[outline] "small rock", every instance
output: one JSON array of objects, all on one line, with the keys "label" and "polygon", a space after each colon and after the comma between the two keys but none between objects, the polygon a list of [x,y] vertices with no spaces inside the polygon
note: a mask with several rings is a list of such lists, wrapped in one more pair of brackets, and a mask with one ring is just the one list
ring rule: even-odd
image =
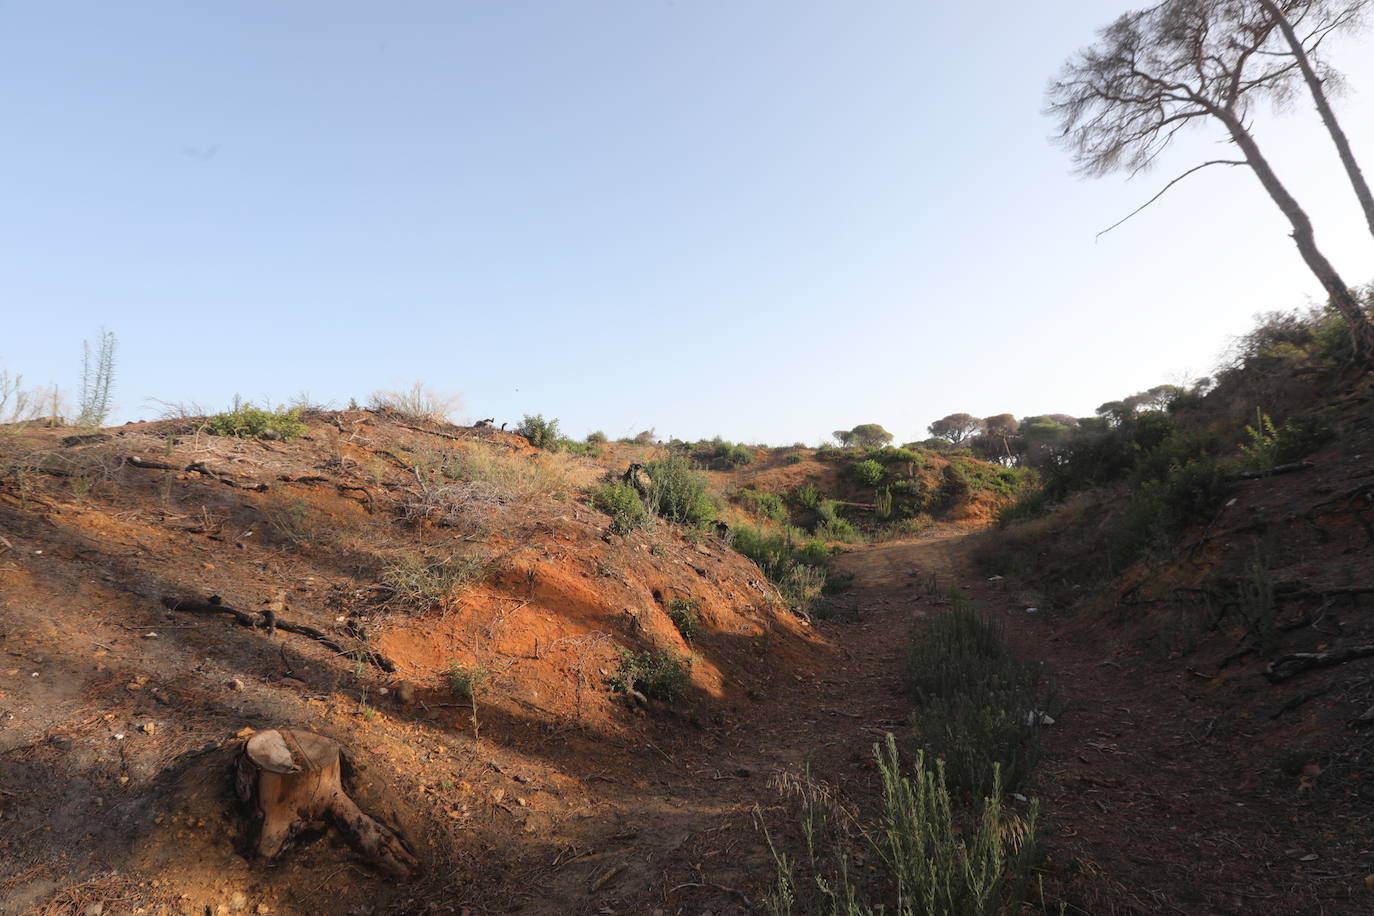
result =
[{"label": "small rock", "polygon": [[1038,607],[1027,607],[1025,612],[1033,614],[1038,612]]},{"label": "small rock", "polygon": [[1365,890],[1374,891],[1374,874],[1365,876],[1364,882]]},{"label": "small rock", "polygon": [[149,736],[154,735],[157,729],[156,723],[152,722],[146,722],[140,727],[143,732]]},{"label": "small rock", "polygon": [[104,902],[96,902],[88,905],[82,910],[82,916],[101,916],[104,912]]},{"label": "small rock", "polygon": [[226,682],[226,687],[231,690],[235,690],[235,691],[244,689],[244,682],[238,678],[233,678]]},{"label": "small rock", "polygon": [[1055,724],[1055,719],[1043,711],[1033,710],[1027,713],[1025,724],[1029,726],[1037,726],[1035,725],[1047,726]]}]

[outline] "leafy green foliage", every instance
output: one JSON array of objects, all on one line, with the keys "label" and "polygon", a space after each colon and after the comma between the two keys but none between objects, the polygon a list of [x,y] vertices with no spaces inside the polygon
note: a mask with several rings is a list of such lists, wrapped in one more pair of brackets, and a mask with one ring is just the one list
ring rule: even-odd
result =
[{"label": "leafy green foliage", "polygon": [[536,448],[551,450],[556,450],[561,437],[558,426],[559,422],[556,418],[547,420],[540,414],[523,416],[522,423],[515,429],[516,433],[525,437]]},{"label": "leafy green foliage", "polygon": [[1035,726],[1027,720],[1031,711],[1045,708],[1038,666],[1015,657],[1006,646],[999,627],[954,594],[950,610],[930,621],[929,626],[913,629],[904,671],[905,686],[919,708],[915,719],[920,742],[928,753],[947,762],[955,786],[976,794],[991,791],[999,777],[1005,790],[1014,792],[1030,773],[1038,755],[1035,740]]},{"label": "leafy green foliage", "polygon": [[740,505],[753,515],[766,518],[776,522],[783,522],[787,519],[788,515],[784,500],[779,494],[766,492],[751,488],[740,489],[736,494],[736,498]]},{"label": "leafy green foliage", "polygon": [[649,509],[656,514],[671,521],[690,526],[700,525],[715,518],[717,506],[708,493],[706,479],[691,467],[689,459],[678,453],[647,465],[646,470],[650,479],[646,500]]},{"label": "leafy green foliage", "polygon": [[1109,554],[1115,566],[1124,566],[1148,553],[1169,551],[1175,537],[1189,526],[1210,521],[1229,491],[1225,466],[1209,455],[1172,463],[1161,479],[1142,479],[1134,489],[1129,503],[1114,524],[1108,539]]},{"label": "leafy green foliage", "polygon": [[467,700],[474,700],[485,692],[493,672],[488,668],[480,666],[471,666],[454,663],[449,669],[447,673],[450,689],[454,695]]},{"label": "leafy green foliage", "polygon": [[670,703],[678,698],[690,684],[691,658],[667,649],[649,649],[636,652],[619,649],[620,663],[617,673],[607,682],[613,692],[628,693],[633,690],[650,698]]},{"label": "leafy green foliage", "polygon": [[850,543],[859,540],[860,536],[853,524],[844,518],[835,518],[819,522],[813,532],[815,537],[823,541]]},{"label": "leafy green foliage", "polygon": [[852,465],[849,470],[850,475],[855,482],[862,486],[869,487],[876,487],[881,483],[885,475],[886,471],[883,465],[873,459],[865,459]]},{"label": "leafy green foliage", "polygon": [[865,456],[886,466],[906,464],[915,469],[925,465],[925,455],[914,449],[906,446],[900,447],[887,446],[882,448],[872,450]]},{"label": "leafy green foliage", "polygon": [[690,643],[700,632],[701,617],[700,612],[701,599],[696,597],[688,598],[679,597],[669,601],[667,608],[667,614],[682,637]]},{"label": "leafy green foliage", "polygon": [[555,444],[549,451],[565,452],[569,454],[586,456],[595,458],[601,455],[602,449],[599,444],[592,442],[581,442],[565,437],[559,437]]},{"label": "leafy green foliage", "polygon": [[585,440],[586,444],[605,444],[608,440],[607,435],[602,431],[595,431],[588,434]]},{"label": "leafy green foliage", "polygon": [[1265,472],[1271,471],[1276,466],[1279,449],[1279,434],[1270,417],[1256,409],[1256,426],[1245,426],[1248,441],[1240,447],[1241,463],[1249,470]]},{"label": "leafy green foliage", "polygon": [[625,534],[648,525],[651,515],[635,488],[622,482],[609,482],[593,491],[592,498],[593,506],[611,516],[614,529],[621,534]]},{"label": "leafy green foliage", "polygon": [[820,490],[815,484],[808,482],[799,487],[793,494],[793,498],[798,505],[807,509],[815,510],[823,497]]},{"label": "leafy green foliage", "polygon": [[[917,752],[910,777],[903,775],[895,739],[889,734],[883,744],[873,747],[882,783],[881,808],[869,819],[842,802],[838,794],[808,775],[787,786],[797,801],[804,851],[798,861],[787,855],[768,837],[775,864],[775,880],[764,900],[764,913],[774,916],[994,916],[1015,900],[1030,880],[1039,857],[1037,831],[1038,803],[1032,801],[1024,820],[1002,807],[1000,783],[994,778],[993,791],[972,816],[959,808],[946,783],[947,765]],[[873,864],[862,868],[855,859],[861,855]]]},{"label": "leafy green foliage", "polygon": [[234,404],[230,411],[210,416],[206,422],[206,428],[209,433],[220,436],[233,436],[243,438],[256,438],[268,434],[273,435],[286,442],[301,435],[308,429],[300,419],[301,412],[300,408],[281,409],[274,411],[256,407],[247,401]]},{"label": "leafy green foliage", "polygon": [[733,548],[755,562],[769,579],[777,585],[784,599],[793,607],[804,609],[816,601],[825,590],[829,582],[828,573],[830,550],[824,542],[816,538],[808,538],[798,529],[786,525],[774,533],[747,526],[740,526],[734,529]]}]

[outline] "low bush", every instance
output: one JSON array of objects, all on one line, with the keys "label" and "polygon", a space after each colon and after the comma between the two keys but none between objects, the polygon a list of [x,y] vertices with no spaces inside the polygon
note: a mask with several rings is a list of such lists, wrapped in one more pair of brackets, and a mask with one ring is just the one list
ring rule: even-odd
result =
[{"label": "low bush", "polygon": [[[903,775],[895,738],[889,734],[883,744],[873,747],[883,788],[880,809],[867,819],[809,774],[784,782],[784,789],[796,799],[804,850],[797,860],[779,850],[771,835],[767,837],[775,868],[775,879],[763,902],[764,912],[772,916],[932,916],[988,916],[1013,909],[1028,888],[1039,861],[1038,802],[1031,802],[1024,819],[1002,807],[1000,782],[994,778],[993,794],[983,799],[975,814],[962,812],[946,783],[947,766],[918,752],[908,776]],[[871,863],[863,868],[860,857]]]},{"label": "low bush", "polygon": [[821,520],[814,529],[814,536],[822,541],[833,542],[852,543],[860,539],[859,533],[848,520],[841,518],[834,518]]},{"label": "low bush", "polygon": [[1038,666],[1015,657],[1006,646],[999,627],[954,594],[950,610],[931,620],[926,626],[913,629],[904,670],[906,688],[917,706],[916,730],[920,744],[931,757],[946,761],[954,786],[975,794],[987,794],[999,778],[1005,791],[1017,790],[1037,761],[1036,726],[1029,716],[1046,705]]},{"label": "low bush", "polygon": [[881,483],[886,473],[884,466],[878,462],[871,459],[866,459],[853,464],[849,469],[850,477],[861,486],[870,487],[876,487]]},{"label": "low bush", "polygon": [[788,606],[803,610],[811,606],[825,591],[830,580],[829,567],[830,549],[822,540],[808,537],[797,529],[785,525],[778,532],[768,532],[749,526],[737,526],[733,532],[733,548],[755,562],[769,580],[776,584]]},{"label": "low bush", "polygon": [[611,516],[613,529],[622,534],[648,526],[652,516],[635,488],[622,482],[611,482],[602,485],[592,493],[592,502],[595,507]]},{"label": "low bush", "polygon": [[701,598],[675,598],[669,601],[667,608],[667,614],[682,637],[690,643],[699,634],[701,621],[700,612]]},{"label": "low bush", "polygon": [[213,435],[252,438],[267,436],[288,441],[305,433],[307,428],[300,418],[301,412],[299,408],[270,410],[256,407],[247,401],[234,405],[229,411],[213,415],[206,420],[206,431]]},{"label": "low bush", "polygon": [[779,494],[766,492],[751,488],[747,488],[737,491],[736,496],[738,503],[753,515],[769,519],[776,522],[784,522],[788,516],[787,510],[783,499]]},{"label": "low bush", "polygon": [[908,446],[898,447],[888,446],[883,448],[870,451],[866,457],[888,466],[902,464],[907,464],[917,468],[924,466],[926,457],[920,452]]},{"label": "low bush", "polygon": [[1171,465],[1162,479],[1144,479],[1137,483],[1126,506],[1114,521],[1108,539],[1108,554],[1115,567],[1120,568],[1150,553],[1169,551],[1176,537],[1190,526],[1210,521],[1229,492],[1226,466],[1212,457],[1202,456]]},{"label": "low bush", "polygon": [[607,434],[600,430],[589,433],[586,437],[585,442],[588,444],[604,444],[608,442]]},{"label": "low bush", "polygon": [[389,594],[384,604],[388,607],[414,611],[427,611],[446,596],[481,579],[486,571],[486,565],[480,555],[474,551],[452,555],[439,559],[431,559],[409,552],[401,553],[385,562],[379,580]]},{"label": "low bush", "polygon": [[706,479],[691,467],[690,461],[683,455],[672,455],[648,464],[645,469],[650,479],[645,501],[651,511],[668,520],[690,526],[700,525],[715,518],[717,506],[708,493]]},{"label": "low bush", "polygon": [[540,414],[534,415],[524,415],[521,424],[515,429],[516,433],[525,437],[534,447],[549,450],[557,450],[561,438],[558,426],[559,422],[556,418],[547,420]]},{"label": "low bush", "polygon": [[591,442],[581,442],[561,436],[549,450],[553,451],[562,452],[573,455],[578,455],[595,458],[602,454],[602,450],[599,444]]},{"label": "low bush", "polygon": [[800,507],[815,510],[823,498],[820,490],[814,483],[807,482],[793,492],[793,499]]},{"label": "low bush", "polygon": [[620,661],[618,672],[607,682],[613,692],[628,693],[635,691],[646,697],[670,703],[678,698],[690,684],[691,659],[668,649],[652,649],[635,652],[619,649]]}]

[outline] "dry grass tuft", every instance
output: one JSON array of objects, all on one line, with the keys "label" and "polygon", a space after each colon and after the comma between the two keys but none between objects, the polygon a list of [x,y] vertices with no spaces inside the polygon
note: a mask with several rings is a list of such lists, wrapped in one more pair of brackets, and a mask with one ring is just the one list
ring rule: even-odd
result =
[{"label": "dry grass tuft", "polygon": [[449,423],[464,409],[461,395],[441,395],[418,381],[403,391],[379,390],[370,395],[369,407],[374,410],[389,410],[416,419],[439,423]]}]

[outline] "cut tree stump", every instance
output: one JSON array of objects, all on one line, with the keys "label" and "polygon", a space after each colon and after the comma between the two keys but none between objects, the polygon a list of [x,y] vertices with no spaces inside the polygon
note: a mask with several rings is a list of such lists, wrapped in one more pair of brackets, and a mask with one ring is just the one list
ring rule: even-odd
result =
[{"label": "cut tree stump", "polygon": [[335,742],[318,734],[283,727],[257,733],[247,741],[235,764],[236,794],[251,808],[258,835],[253,849],[264,861],[276,858],[293,838],[308,828],[322,826],[322,822],[332,823],[368,861],[400,880],[416,876],[421,866],[402,839],[391,829],[365,814],[345,792],[342,782],[340,746]]}]

